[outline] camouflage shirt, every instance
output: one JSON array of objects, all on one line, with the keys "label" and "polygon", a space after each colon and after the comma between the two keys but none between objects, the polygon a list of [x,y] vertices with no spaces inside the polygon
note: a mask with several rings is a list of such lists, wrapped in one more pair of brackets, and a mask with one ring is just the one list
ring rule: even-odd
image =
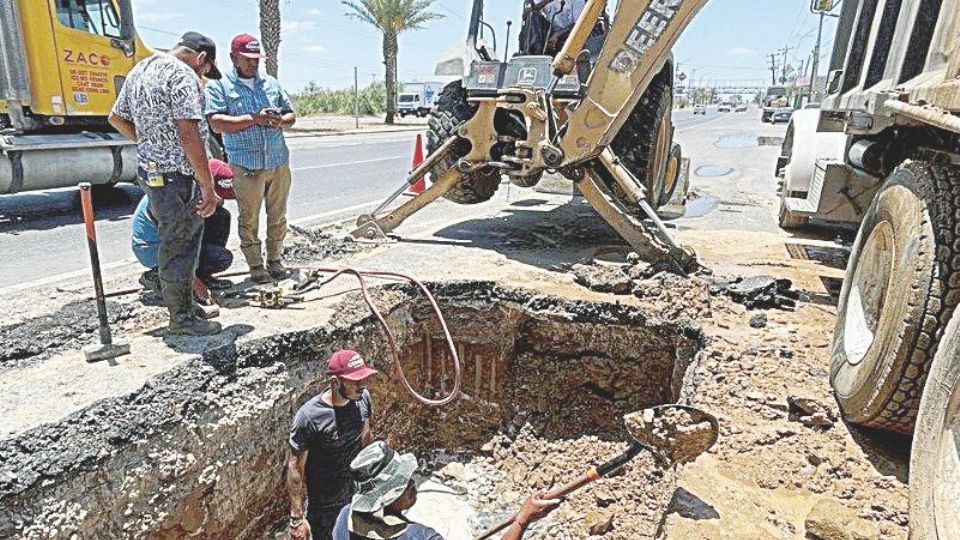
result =
[{"label": "camouflage shirt", "polygon": [[158,171],[163,173],[176,172],[192,176],[196,174],[186,155],[180,141],[176,120],[199,120],[202,137],[207,139],[207,128],[203,118],[205,99],[200,79],[190,67],[172,55],[159,52],[141,61],[130,71],[113,107],[113,113],[135,124],[138,140],[137,151],[138,167],[147,169],[149,162],[156,162]]}]

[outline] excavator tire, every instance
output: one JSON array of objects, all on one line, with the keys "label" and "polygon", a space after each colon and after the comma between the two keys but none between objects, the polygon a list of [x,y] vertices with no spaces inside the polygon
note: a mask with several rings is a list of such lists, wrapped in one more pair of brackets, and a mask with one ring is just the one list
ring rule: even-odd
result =
[{"label": "excavator tire", "polygon": [[655,77],[620,131],[612,141],[611,146],[615,154],[622,159],[624,164],[645,186],[648,202],[656,209],[662,205],[664,197],[664,174],[672,147],[672,125],[671,121],[673,90],[670,69],[664,69]]},{"label": "excavator tire", "polygon": [[[428,155],[432,153],[451,137],[456,136],[456,130],[461,123],[472,118],[476,109],[468,103],[466,92],[463,88],[461,81],[455,81],[444,88],[435,100],[435,105],[429,114],[426,144]],[[457,204],[476,204],[490,200],[496,192],[501,182],[500,174],[497,170],[487,168],[464,175],[462,181],[443,196]],[[440,161],[434,168],[432,173],[436,178],[455,165],[458,159],[470,152],[470,144],[465,140],[457,143],[451,156]]]},{"label": "excavator tire", "polygon": [[840,298],[831,365],[831,383],[845,418],[855,424],[906,434],[912,433],[929,367],[945,329],[960,301],[960,260],[957,249],[960,244],[960,220],[953,210],[960,205],[960,168],[931,152],[925,152],[919,159],[906,161],[890,174],[866,214],[852,250]]}]

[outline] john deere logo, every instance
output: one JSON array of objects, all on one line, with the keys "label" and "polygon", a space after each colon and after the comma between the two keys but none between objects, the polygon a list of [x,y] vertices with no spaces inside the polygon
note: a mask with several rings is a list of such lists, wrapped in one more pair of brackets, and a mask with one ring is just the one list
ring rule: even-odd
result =
[{"label": "john deere logo", "polygon": [[537,75],[537,68],[524,68],[519,71],[518,80],[518,85],[525,86],[532,86],[535,84]]}]

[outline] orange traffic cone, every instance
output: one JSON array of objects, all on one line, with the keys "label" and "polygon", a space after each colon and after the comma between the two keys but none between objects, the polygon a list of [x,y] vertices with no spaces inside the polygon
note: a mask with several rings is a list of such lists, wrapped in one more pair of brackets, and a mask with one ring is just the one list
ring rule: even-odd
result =
[{"label": "orange traffic cone", "polygon": [[[422,141],[422,136],[418,133],[416,136],[415,146],[411,170],[419,166],[424,160]],[[426,185],[424,176],[421,176],[412,184],[408,193],[416,195],[422,193],[425,189]]]}]

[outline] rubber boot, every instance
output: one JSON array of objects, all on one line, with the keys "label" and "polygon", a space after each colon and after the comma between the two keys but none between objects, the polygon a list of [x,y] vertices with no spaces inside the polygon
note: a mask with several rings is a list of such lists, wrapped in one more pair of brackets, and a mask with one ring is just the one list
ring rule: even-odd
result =
[{"label": "rubber boot", "polygon": [[194,313],[194,303],[192,290],[190,282],[164,282],[162,286],[162,294],[170,315],[170,320],[167,335],[196,336],[206,336],[220,333],[223,327],[218,323],[204,320],[197,317]]}]

